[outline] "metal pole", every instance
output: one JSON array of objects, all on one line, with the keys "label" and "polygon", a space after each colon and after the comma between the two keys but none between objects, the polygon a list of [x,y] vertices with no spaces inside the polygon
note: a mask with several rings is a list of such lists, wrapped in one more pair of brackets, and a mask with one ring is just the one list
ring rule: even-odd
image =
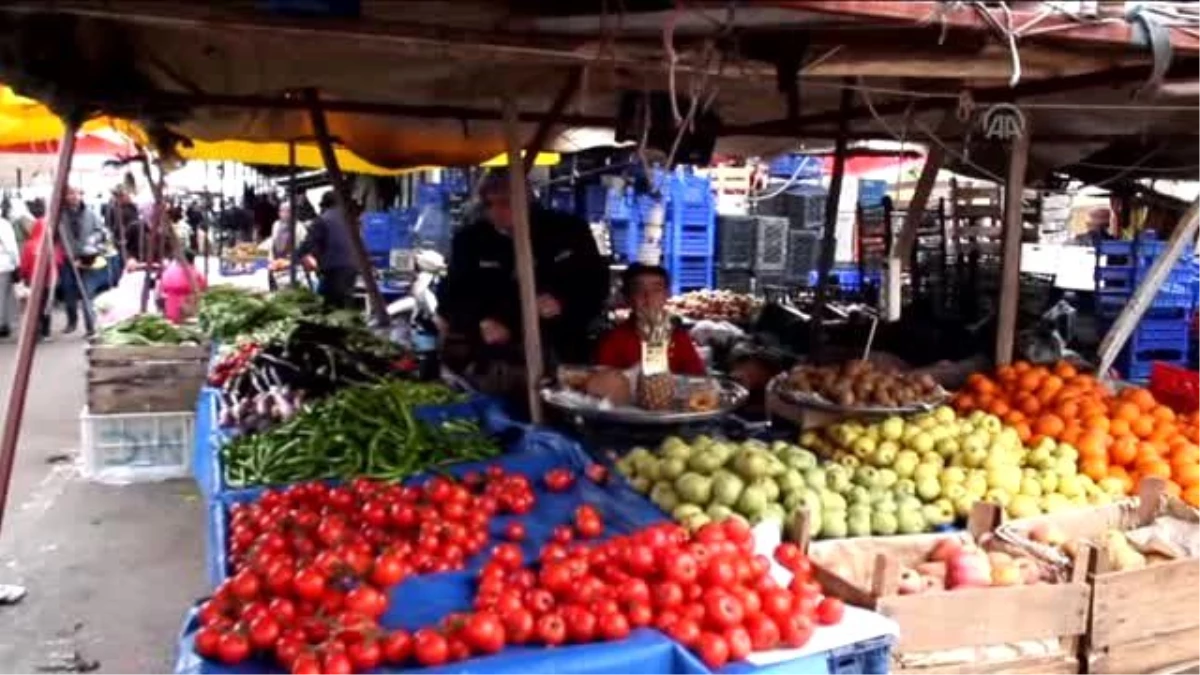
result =
[{"label": "metal pole", "polygon": [[288,191],[289,213],[289,239],[291,246],[289,253],[289,283],[294,287],[297,282],[297,250],[299,244],[296,240],[297,178],[296,155],[296,145],[294,140],[289,142],[288,147],[289,173]]},{"label": "metal pole", "polygon": [[505,97],[503,104],[503,114],[510,182],[510,196],[513,224],[512,238],[515,250],[515,257],[521,313],[526,376],[526,387],[531,421],[535,424],[541,423],[543,417],[540,397],[538,392],[544,368],[540,331],[540,322],[537,309],[533,253],[530,237],[529,213],[525,171],[521,170],[522,151],[516,106],[511,97]]},{"label": "metal pole", "polygon": [[848,113],[852,104],[854,92],[851,79],[847,78],[845,85],[841,91],[840,106],[842,113],[838,123],[838,129],[830,187],[826,203],[824,228],[818,268],[819,274],[811,334],[811,349],[814,361],[821,362],[824,350],[824,307],[827,295],[828,282],[827,278],[832,268],[835,254],[838,211],[840,197],[845,170],[849,117]]},{"label": "metal pole", "polygon": [[379,326],[385,327],[390,325],[390,318],[361,235],[361,229],[358,224],[359,215],[354,207],[348,186],[340,169],[327,123],[319,97],[315,90],[309,89],[304,92],[310,109],[312,127],[336,196],[342,211],[345,226],[349,231],[349,240],[367,292],[369,306]]},{"label": "metal pole", "polygon": [[[28,300],[22,321],[19,337],[16,362],[5,417],[3,434],[0,438],[0,530],[2,525],[21,427],[40,324],[43,303],[47,296],[53,258],[53,226],[48,226],[43,229]],[[75,144],[75,134],[79,126],[73,119],[67,122],[60,145],[54,185],[47,211],[48,224],[58,222],[67,185]]]}]

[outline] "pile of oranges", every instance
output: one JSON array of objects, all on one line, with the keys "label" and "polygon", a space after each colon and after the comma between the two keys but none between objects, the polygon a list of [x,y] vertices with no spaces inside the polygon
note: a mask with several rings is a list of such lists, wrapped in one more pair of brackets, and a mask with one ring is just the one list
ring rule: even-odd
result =
[{"label": "pile of oranges", "polygon": [[1047,437],[1076,446],[1079,452],[1080,471],[1097,481],[1107,478],[1120,479],[1127,493],[1132,493],[1142,477],[1157,476],[1168,480],[1169,490],[1194,507],[1200,507],[1200,452],[1197,411],[1178,414],[1170,408],[1159,404],[1149,390],[1130,386],[1115,394],[1089,374],[1083,374],[1066,361],[1048,366],[1020,362],[998,368],[991,376],[977,373],[970,376],[965,387],[952,400],[959,411],[984,410],[999,417],[1015,429],[1027,446]]}]

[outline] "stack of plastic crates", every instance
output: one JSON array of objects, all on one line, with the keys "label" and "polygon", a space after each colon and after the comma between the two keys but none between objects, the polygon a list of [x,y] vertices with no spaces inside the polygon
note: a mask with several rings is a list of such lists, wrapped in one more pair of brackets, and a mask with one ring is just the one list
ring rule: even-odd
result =
[{"label": "stack of plastic crates", "polygon": [[[1195,257],[1185,254],[1169,272],[1159,291],[1134,331],[1116,364],[1117,369],[1131,382],[1148,381],[1154,361],[1181,366],[1187,364],[1191,313],[1196,309],[1199,274]],[[1104,331],[1115,320],[1165,248],[1165,243],[1144,237],[1136,240],[1102,241],[1097,248],[1097,262],[1095,275],[1097,314]]]},{"label": "stack of plastic crates", "polygon": [[583,195],[580,215],[584,217],[588,222],[599,222],[605,219],[606,213],[606,205],[607,193],[604,185],[598,183],[586,185],[582,190]]},{"label": "stack of plastic crates", "polygon": [[[609,187],[605,196],[602,213],[608,225],[612,255],[619,261],[629,263],[636,261],[639,246],[641,242],[641,222],[631,189],[622,187]],[[591,208],[595,205],[589,201],[596,197],[585,197],[585,208]]]},{"label": "stack of plastic crates", "polygon": [[667,200],[664,234],[664,252],[665,264],[672,277],[672,293],[677,294],[688,290],[712,288],[714,284],[716,219],[715,201],[709,179],[678,171],[664,185],[663,193]]},{"label": "stack of plastic crates", "polygon": [[415,209],[396,209],[398,210],[367,212],[362,215],[362,235],[364,244],[373,266],[378,269],[385,269],[403,265],[402,261],[398,264],[396,258],[412,248],[410,244],[412,228],[415,222],[417,214]]}]

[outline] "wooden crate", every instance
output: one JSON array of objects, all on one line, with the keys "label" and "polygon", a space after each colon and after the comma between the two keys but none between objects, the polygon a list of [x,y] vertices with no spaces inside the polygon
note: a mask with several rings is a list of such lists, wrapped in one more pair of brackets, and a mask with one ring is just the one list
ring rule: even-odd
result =
[{"label": "wooden crate", "polygon": [[97,415],[124,413],[169,412],[193,411],[198,395],[206,379],[210,350],[207,345],[119,346],[93,344],[88,346],[87,403],[90,414]]},{"label": "wooden crate", "polygon": [[[1083,570],[1064,583],[931,592],[914,595],[900,595],[897,590],[902,559],[928,550],[942,537],[968,537],[977,540],[996,529],[1000,521],[999,511],[991,504],[977,504],[966,533],[914,535],[846,540],[848,546],[861,545],[873,556],[867,583],[849,579],[813,558],[814,573],[827,592],[852,604],[877,611],[895,620],[900,626],[900,638],[893,650],[893,672],[920,673],[980,672],[985,673],[1081,673],[1078,649],[1087,627],[1090,592]],[[916,655],[984,648],[1031,641],[1058,642],[1057,652],[990,660],[977,660],[916,667],[903,663]],[[1081,553],[1081,566],[1086,565],[1090,550]],[[796,535],[802,537],[802,525],[797,523]],[[855,576],[863,578],[861,569]]]}]

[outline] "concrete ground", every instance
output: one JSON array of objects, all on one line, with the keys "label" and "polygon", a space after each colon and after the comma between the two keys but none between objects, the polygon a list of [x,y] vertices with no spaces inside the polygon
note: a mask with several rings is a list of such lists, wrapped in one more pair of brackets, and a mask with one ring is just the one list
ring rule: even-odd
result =
[{"label": "concrete ground", "polygon": [[[79,416],[84,402],[85,360],[83,338],[55,336],[54,340],[38,347],[11,488],[0,536],[0,583],[21,583],[28,588],[28,596],[17,606],[0,606],[0,673],[81,671],[96,661],[99,672],[172,672],[176,639],[186,607],[205,593],[202,501],[190,480],[114,487],[83,481],[76,465],[80,444]],[[0,412],[7,408],[16,352],[15,340],[0,342]]]}]

